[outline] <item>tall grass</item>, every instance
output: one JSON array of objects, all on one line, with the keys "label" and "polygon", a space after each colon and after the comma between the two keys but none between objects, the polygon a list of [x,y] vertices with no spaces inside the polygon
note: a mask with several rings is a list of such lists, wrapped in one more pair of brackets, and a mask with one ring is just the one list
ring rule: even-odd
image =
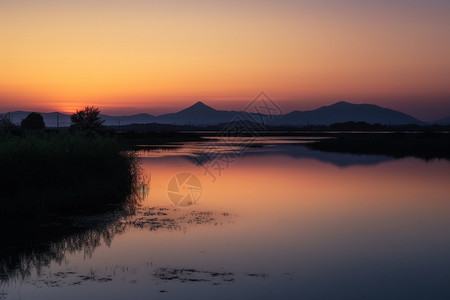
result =
[{"label": "tall grass", "polygon": [[19,135],[13,135],[9,133],[0,133],[0,218],[7,218],[46,216],[50,214],[67,214],[71,215],[96,213],[112,207],[123,206],[135,201],[133,195],[139,180],[139,167],[138,158],[131,152],[123,152],[121,146],[115,139],[92,132],[24,132]]}]

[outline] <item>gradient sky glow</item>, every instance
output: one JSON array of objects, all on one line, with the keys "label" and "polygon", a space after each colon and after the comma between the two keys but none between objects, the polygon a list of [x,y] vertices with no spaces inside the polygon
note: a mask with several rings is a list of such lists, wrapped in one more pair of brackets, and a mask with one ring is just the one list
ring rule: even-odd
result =
[{"label": "gradient sky glow", "polygon": [[144,112],[158,114],[183,108],[199,100],[219,109],[241,109],[261,91],[265,91],[287,111],[295,109],[309,109],[343,100],[356,103],[372,103],[400,110],[425,120],[432,120],[450,115],[450,0],[341,1],[337,0],[301,1],[234,0],[224,1],[202,0],[187,1],[177,0],[154,1],[134,0],[73,0],[1,0],[0,5],[0,112],[15,110],[59,111],[70,112],[89,104],[99,105],[106,114],[127,114]]}]

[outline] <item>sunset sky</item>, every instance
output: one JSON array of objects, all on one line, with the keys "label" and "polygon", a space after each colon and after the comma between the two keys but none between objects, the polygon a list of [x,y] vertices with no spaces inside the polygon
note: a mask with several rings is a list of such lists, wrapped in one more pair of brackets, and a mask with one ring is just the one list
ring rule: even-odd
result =
[{"label": "sunset sky", "polygon": [[144,112],[158,114],[179,110],[200,100],[217,109],[241,109],[261,91],[266,91],[285,111],[311,109],[343,100],[355,103],[372,103],[403,111],[424,120],[433,120],[450,115],[450,0],[341,1],[337,0],[294,1],[240,0],[217,1],[211,0],[125,0],[0,0],[0,112],[24,110],[72,112],[90,104],[98,106],[106,113],[118,115]]}]

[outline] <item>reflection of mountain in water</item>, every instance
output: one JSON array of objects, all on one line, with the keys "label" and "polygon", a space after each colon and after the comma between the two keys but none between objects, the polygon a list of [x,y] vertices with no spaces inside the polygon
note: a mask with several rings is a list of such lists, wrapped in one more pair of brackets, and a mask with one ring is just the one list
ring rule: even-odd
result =
[{"label": "reflection of mountain in water", "polygon": [[268,155],[273,154],[289,156],[289,157],[297,159],[314,159],[326,163],[330,163],[339,167],[347,167],[357,165],[375,165],[386,162],[391,161],[396,159],[390,157],[378,155],[361,155],[325,152],[309,149],[305,146],[301,144],[295,145],[274,145],[266,147],[261,151],[250,149],[243,154],[246,155]]},{"label": "reflection of mountain in water", "polygon": [[248,147],[244,149],[236,150],[237,149],[220,152],[220,150],[213,154],[204,155],[204,153],[194,153],[197,155],[195,156],[188,155],[184,157],[197,165],[206,164],[217,158],[222,159],[220,158],[227,155],[231,158],[238,156],[287,156],[296,159],[314,159],[326,163],[330,163],[339,167],[347,167],[357,165],[376,165],[385,162],[391,161],[396,159],[390,157],[378,155],[361,155],[325,152],[309,149],[303,144],[270,144],[257,147]]}]

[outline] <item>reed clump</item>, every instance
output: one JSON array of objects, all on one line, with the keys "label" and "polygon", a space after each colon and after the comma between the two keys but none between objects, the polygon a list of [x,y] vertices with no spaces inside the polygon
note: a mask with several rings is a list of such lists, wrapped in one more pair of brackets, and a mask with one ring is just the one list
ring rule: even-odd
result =
[{"label": "reed clump", "polygon": [[0,132],[0,215],[1,219],[10,218],[32,218],[54,214],[63,215],[91,214],[101,212],[113,208],[124,207],[136,201],[134,195],[140,179],[139,160],[133,152],[123,151],[123,147],[115,138],[91,131],[24,131],[19,133]]}]

